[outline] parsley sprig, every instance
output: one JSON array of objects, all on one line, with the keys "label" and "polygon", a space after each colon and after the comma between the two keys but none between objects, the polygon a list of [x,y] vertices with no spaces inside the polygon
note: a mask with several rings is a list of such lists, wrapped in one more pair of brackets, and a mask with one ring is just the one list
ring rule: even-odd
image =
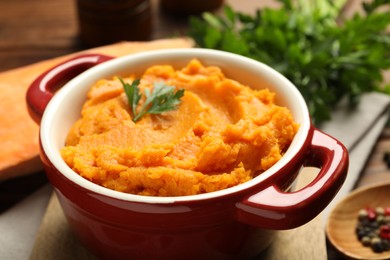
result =
[{"label": "parsley sprig", "polygon": [[139,103],[142,97],[139,87],[140,81],[139,79],[134,80],[131,84],[124,82],[122,78],[119,78],[124,88],[125,93],[128,99],[131,110],[133,114],[133,121],[136,122],[146,114],[160,114],[168,111],[175,110],[181,102],[181,98],[184,94],[184,89],[180,89],[175,92],[175,87],[167,85],[163,82],[154,82],[152,91],[148,88],[144,88],[145,101],[140,109],[138,110]]},{"label": "parsley sprig", "polygon": [[330,119],[332,111],[343,98],[349,101],[350,108],[354,108],[362,94],[371,91],[382,91],[390,94],[390,85],[383,86],[383,71],[390,68],[390,16],[389,9],[379,7],[390,7],[390,0],[383,0],[363,1],[364,14],[356,13],[351,18],[343,18],[340,14],[346,0],[278,0],[281,4],[280,8],[261,8],[253,15],[237,12],[226,5],[223,14],[204,13],[201,17],[192,17],[190,21],[189,35],[193,38],[199,47],[223,50],[243,55],[264,62],[277,70],[295,84],[306,100],[315,125]]}]

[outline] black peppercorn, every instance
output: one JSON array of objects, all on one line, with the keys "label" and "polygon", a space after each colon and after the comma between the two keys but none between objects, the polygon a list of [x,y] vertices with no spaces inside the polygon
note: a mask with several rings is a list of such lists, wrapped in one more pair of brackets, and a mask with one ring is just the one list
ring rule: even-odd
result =
[{"label": "black peppercorn", "polygon": [[379,253],[383,251],[383,248],[381,239],[377,237],[375,237],[371,239],[371,247],[375,253],[376,252]]}]

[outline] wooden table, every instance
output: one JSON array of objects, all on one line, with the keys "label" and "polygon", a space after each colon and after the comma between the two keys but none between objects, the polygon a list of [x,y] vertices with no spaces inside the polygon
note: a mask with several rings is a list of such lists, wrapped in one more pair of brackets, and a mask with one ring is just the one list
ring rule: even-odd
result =
[{"label": "wooden table", "polygon": [[[76,12],[75,1],[63,0],[34,0],[30,1],[18,0],[0,2],[0,72],[10,69],[34,63],[38,61],[63,55],[85,49],[79,39]],[[26,196],[30,194],[35,190],[47,183],[46,177],[40,172],[33,175],[7,181],[0,183],[0,212],[3,212]],[[390,179],[390,175],[387,166],[382,159],[384,151],[390,151],[390,131],[386,128],[370,158],[357,186],[365,185]],[[153,14],[153,32],[150,39],[155,39],[180,35],[184,35],[187,24],[187,18],[173,17],[159,10],[158,0],[152,0]],[[237,9],[250,12],[265,5],[274,5],[273,0],[227,0],[228,3]],[[345,10],[347,14],[356,7],[358,1],[350,1]],[[336,259],[340,256],[330,247],[328,251],[328,259]]]}]

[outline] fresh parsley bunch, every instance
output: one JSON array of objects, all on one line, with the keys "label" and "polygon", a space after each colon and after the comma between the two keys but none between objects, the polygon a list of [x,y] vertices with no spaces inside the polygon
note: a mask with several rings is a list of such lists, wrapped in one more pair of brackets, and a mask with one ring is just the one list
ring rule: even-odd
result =
[{"label": "fresh parsley bunch", "polygon": [[227,5],[224,10],[224,15],[219,16],[211,13],[205,13],[200,17],[191,17],[189,34],[200,47],[224,50],[243,55],[264,62],[284,75],[296,85],[306,100],[314,123],[317,124],[330,119],[332,109],[345,97],[348,101],[349,107],[353,108],[357,103],[362,93],[373,91],[382,91],[390,93],[390,86],[380,86],[383,81],[383,71],[390,68],[390,14],[389,9],[379,10],[383,7],[390,7],[390,0],[375,0],[370,3],[363,3],[364,14],[356,13],[353,17],[343,20],[339,17],[344,1],[336,0],[279,0],[282,6],[278,9],[265,8],[257,10],[254,15],[236,12]]}]

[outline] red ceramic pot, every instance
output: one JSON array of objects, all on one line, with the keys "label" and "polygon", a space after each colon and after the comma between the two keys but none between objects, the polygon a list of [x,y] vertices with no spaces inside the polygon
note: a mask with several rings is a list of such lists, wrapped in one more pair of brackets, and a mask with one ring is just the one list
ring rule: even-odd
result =
[{"label": "red ceramic pot", "polygon": [[[348,157],[346,149],[340,142],[316,129],[312,126],[307,107],[303,98],[294,85],[273,69],[259,62],[237,55],[220,51],[200,49],[177,49],[145,52],[114,59],[99,55],[80,56],[57,66],[41,76],[31,85],[27,94],[27,101],[31,115],[40,125],[41,156],[47,175],[55,190],[71,228],[88,249],[100,258],[113,259],[165,259],[238,258],[253,257],[269,245],[276,230],[290,229],[305,224],[316,216],[329,204],[344,182],[348,166]],[[110,190],[90,182],[71,170],[62,159],[59,151],[71,126],[80,115],[80,111],[88,90],[93,83],[102,78],[109,78],[113,76],[133,73],[140,74],[149,66],[157,64],[170,64],[176,67],[184,67],[191,58],[197,58],[206,65],[216,65],[221,67],[227,76],[250,86],[267,87],[277,93],[277,103],[289,108],[300,127],[291,145],[281,160],[268,170],[257,177],[243,184],[223,190],[199,195],[176,197],[156,197],[133,195]],[[301,190],[294,192],[288,192],[302,166],[315,166],[321,168],[316,179]],[[58,84],[84,70],[85,71],[72,79],[54,95]]]}]

